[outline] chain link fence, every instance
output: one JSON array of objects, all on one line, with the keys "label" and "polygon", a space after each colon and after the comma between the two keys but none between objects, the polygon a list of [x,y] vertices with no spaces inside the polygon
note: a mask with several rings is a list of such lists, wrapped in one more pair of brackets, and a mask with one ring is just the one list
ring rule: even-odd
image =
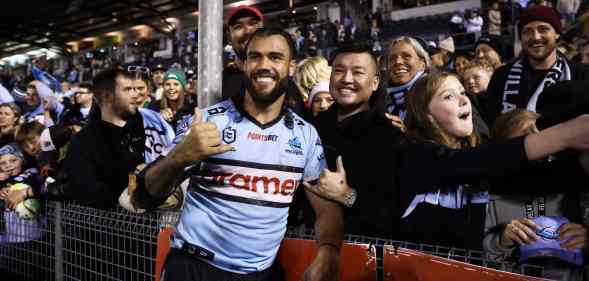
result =
[{"label": "chain link fence", "polygon": [[[161,212],[139,215],[131,213],[121,208],[113,211],[107,211],[90,208],[68,203],[48,202],[35,219],[28,220],[20,219],[11,211],[4,211],[0,219],[0,274],[3,280],[35,280],[66,281],[115,280],[156,280],[157,236],[163,227],[176,225],[179,217],[179,212]],[[482,252],[368,237],[352,235],[345,235],[346,242],[352,244],[368,244],[370,253],[377,261],[377,272],[382,275],[382,263],[385,246],[410,249],[441,257],[499,270],[542,277],[543,272],[541,267],[508,262],[504,257],[491,257]],[[314,239],[313,229],[289,229],[285,238]]]}]

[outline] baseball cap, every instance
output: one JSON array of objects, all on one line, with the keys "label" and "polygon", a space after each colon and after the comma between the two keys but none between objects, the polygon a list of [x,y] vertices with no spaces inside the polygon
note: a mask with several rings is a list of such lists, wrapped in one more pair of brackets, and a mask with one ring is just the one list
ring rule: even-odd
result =
[{"label": "baseball cap", "polygon": [[501,40],[503,40],[498,36],[489,35],[487,36],[481,36],[477,42],[475,44],[475,50],[480,44],[485,44],[492,48],[495,52],[500,55],[502,59],[504,58],[503,49],[503,44]]},{"label": "baseball cap", "polygon": [[232,25],[236,22],[235,21],[242,17],[248,16],[252,16],[257,18],[261,21],[263,21],[263,15],[260,10],[254,7],[245,5],[241,5],[239,6],[234,8],[229,11],[227,15],[227,25]]},{"label": "baseball cap", "polygon": [[158,63],[158,64],[153,65],[153,67],[151,67],[151,71],[153,72],[159,70],[166,71],[167,69],[162,63]]},{"label": "baseball cap", "polygon": [[416,40],[421,46],[430,56],[439,52],[439,51],[438,47],[436,43],[432,41],[428,41],[426,40],[422,37],[418,36],[411,37]]},{"label": "baseball cap", "polygon": [[536,233],[541,239],[530,244],[520,246],[520,262],[525,262],[539,258],[553,258],[576,265],[583,265],[583,260],[581,248],[572,250],[562,248],[560,245],[563,241],[559,240],[557,231],[560,226],[566,223],[570,223],[568,219],[560,216],[542,216],[531,219],[539,226],[540,230]]}]

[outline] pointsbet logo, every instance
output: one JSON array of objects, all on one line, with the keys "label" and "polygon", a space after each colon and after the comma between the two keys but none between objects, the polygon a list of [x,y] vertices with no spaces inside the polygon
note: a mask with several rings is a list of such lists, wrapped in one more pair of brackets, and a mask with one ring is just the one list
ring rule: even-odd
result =
[{"label": "pointsbet logo", "polygon": [[259,133],[249,132],[247,136],[248,138],[248,139],[257,141],[270,142],[277,142],[278,140],[278,135],[272,135],[274,134],[268,135],[261,134]]}]

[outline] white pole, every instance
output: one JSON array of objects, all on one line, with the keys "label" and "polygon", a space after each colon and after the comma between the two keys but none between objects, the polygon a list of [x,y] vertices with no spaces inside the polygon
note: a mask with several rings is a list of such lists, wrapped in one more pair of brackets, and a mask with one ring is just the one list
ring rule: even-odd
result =
[{"label": "white pole", "polygon": [[223,48],[222,44],[223,34],[223,1],[217,0],[207,0],[205,1],[199,1],[198,43],[198,80],[197,84],[198,102],[199,108],[203,108],[214,104],[221,100],[222,78],[222,56]]}]

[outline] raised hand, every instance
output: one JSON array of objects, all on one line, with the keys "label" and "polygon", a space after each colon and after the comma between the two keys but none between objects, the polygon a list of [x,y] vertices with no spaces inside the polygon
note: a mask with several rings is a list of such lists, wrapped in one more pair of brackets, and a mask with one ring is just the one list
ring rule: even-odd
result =
[{"label": "raised hand", "polygon": [[202,117],[202,113],[197,107],[195,109],[193,120],[187,133],[182,142],[177,145],[173,152],[178,161],[187,165],[193,164],[199,161],[201,161],[213,155],[235,150],[232,145],[223,144],[219,131],[216,124],[209,122],[203,122]]},{"label": "raised hand", "polygon": [[346,205],[346,195],[353,190],[347,183],[346,177],[346,173],[343,164],[342,156],[338,156],[336,163],[336,171],[332,172],[327,169],[324,169],[315,185],[310,185],[312,184],[303,181],[303,185],[310,191],[321,197],[339,202]]}]

